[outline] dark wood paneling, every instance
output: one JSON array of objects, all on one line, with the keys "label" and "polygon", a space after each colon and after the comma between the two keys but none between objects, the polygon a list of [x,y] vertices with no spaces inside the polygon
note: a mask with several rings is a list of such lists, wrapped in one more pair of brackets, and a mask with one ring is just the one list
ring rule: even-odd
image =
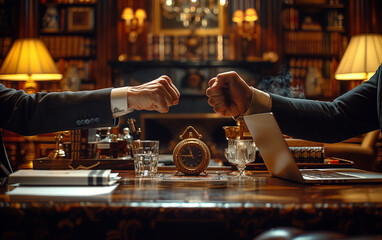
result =
[{"label": "dark wood paneling", "polygon": [[348,14],[349,18],[348,25],[349,32],[349,36],[353,36],[358,34],[369,33],[382,33],[382,24],[381,26],[382,18],[382,2],[379,0],[349,0]]},{"label": "dark wood paneling", "polygon": [[25,38],[30,37],[34,38],[38,36],[38,15],[39,1],[35,0],[19,0],[14,3],[19,5],[18,11],[19,19],[18,25],[19,27],[19,34],[18,34],[20,38]]},{"label": "dark wood paneling", "polygon": [[97,6],[97,65],[95,70],[97,77],[97,88],[104,88],[112,86],[111,75],[111,70],[108,66],[108,61],[113,60],[117,58],[117,17],[119,17],[115,14],[117,11],[117,0],[98,0],[99,2]]}]

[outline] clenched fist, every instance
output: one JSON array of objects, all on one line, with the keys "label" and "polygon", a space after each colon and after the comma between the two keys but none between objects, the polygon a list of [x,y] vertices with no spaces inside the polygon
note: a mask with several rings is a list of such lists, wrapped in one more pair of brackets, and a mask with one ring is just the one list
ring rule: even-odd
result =
[{"label": "clenched fist", "polygon": [[206,94],[209,99],[208,100],[209,105],[212,106],[215,112],[223,116],[237,116],[246,112],[250,104],[252,96],[252,92],[251,88],[247,84],[236,72],[232,71],[219,74],[214,78],[209,81],[209,87],[206,91]]},{"label": "clenched fist", "polygon": [[161,113],[168,112],[170,106],[178,104],[179,100],[180,94],[178,90],[172,82],[168,76],[164,75],[156,79],[147,83],[137,86],[127,87],[127,99],[128,107],[137,110],[155,110]]}]

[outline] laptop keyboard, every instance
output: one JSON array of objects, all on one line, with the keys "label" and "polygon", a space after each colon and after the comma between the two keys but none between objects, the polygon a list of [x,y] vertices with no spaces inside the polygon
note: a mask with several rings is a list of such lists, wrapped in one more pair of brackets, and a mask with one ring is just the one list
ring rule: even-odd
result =
[{"label": "laptop keyboard", "polygon": [[317,178],[358,178],[356,177],[339,173],[333,172],[325,172],[317,170],[310,170],[306,171],[301,171],[301,172],[304,177]]}]

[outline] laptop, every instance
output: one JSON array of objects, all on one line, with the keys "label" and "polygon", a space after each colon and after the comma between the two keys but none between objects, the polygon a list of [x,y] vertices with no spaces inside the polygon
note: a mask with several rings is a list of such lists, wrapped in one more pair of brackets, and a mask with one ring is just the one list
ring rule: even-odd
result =
[{"label": "laptop", "polygon": [[382,182],[382,173],[379,173],[352,168],[338,168],[316,169],[299,169],[291,152],[272,113],[268,113],[256,114],[244,116],[244,120],[254,140],[268,170],[272,176],[300,183],[310,183],[314,184],[321,183],[351,183],[374,182]]}]

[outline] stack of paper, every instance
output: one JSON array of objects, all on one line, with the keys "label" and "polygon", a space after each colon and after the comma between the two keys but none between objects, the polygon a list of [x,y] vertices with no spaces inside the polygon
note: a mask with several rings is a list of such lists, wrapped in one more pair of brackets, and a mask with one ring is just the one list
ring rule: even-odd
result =
[{"label": "stack of paper", "polygon": [[118,185],[116,183],[120,178],[117,173],[111,173],[111,170],[18,170],[10,175],[8,181],[8,185],[17,185],[17,187],[6,193],[9,195],[24,195],[47,196],[70,196],[74,197],[83,196],[91,196],[111,193]]}]

